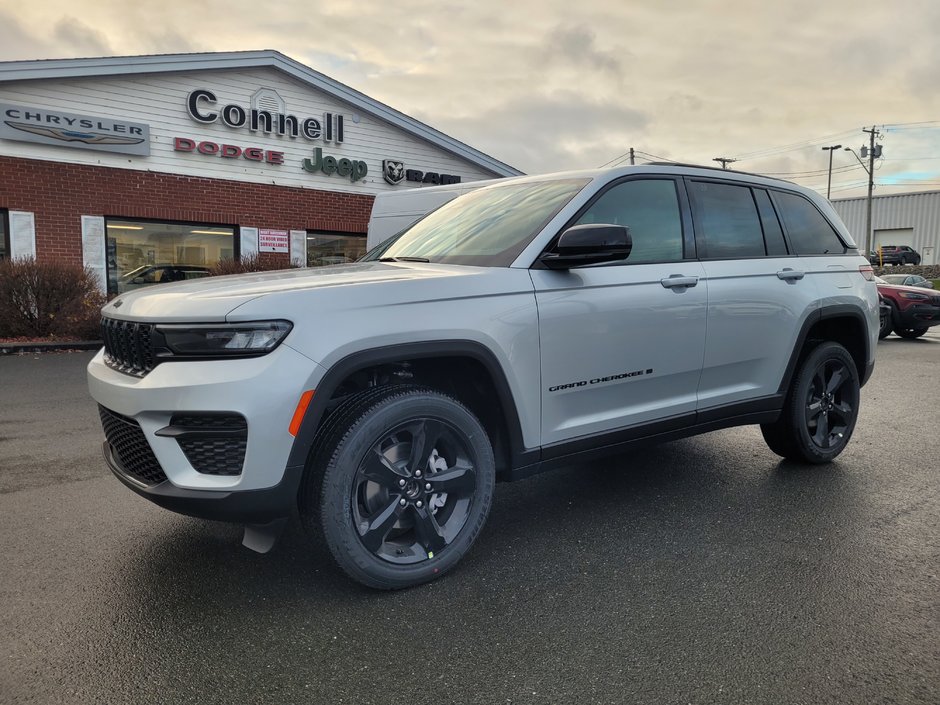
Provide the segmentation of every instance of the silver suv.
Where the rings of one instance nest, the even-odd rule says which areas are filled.
[[[497,480],[517,480],[548,469],[648,444],[742,424],[759,424],[771,451],[797,462],[826,464],[845,448],[856,424],[860,389],[872,372],[878,328],[878,298],[870,266],[825,198],[792,183],[735,172],[677,165],[646,166],[518,178],[478,189],[444,205],[353,264],[175,283],[122,295],[103,309],[104,348],[88,366],[90,391],[100,405],[107,463],[124,485],[162,506],[188,515],[246,523],[245,545],[269,550],[295,504],[306,527],[326,543],[339,566],[356,580],[376,588],[399,588],[441,577],[465,555],[484,526]]]

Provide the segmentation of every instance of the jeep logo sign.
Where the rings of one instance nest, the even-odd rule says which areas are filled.
[[[321,171],[328,176],[336,173],[342,176],[349,177],[352,182],[356,182],[367,175],[368,169],[366,162],[361,160],[351,160],[347,158],[338,158],[328,155],[323,157],[322,148],[314,148],[313,153],[313,159],[307,158],[303,160],[302,167],[306,172],[315,173]]]

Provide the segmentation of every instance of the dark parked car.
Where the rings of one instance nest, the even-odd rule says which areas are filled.
[[[153,284],[180,281],[208,276],[210,270],[205,266],[170,264],[160,264],[158,265],[144,265],[122,275],[118,283],[118,293],[122,293],[139,287]]]
[[[921,260],[921,255],[910,246],[884,245],[880,247],[880,252],[877,250],[871,252],[869,259],[873,264],[891,265],[920,264]]]
[[[879,293],[891,308],[891,327],[898,336],[911,339],[924,335],[931,326],[940,325],[940,293],[919,287],[903,286],[890,284],[880,277],[875,277]],[[887,332],[880,336],[885,337]]]
[[[881,277],[886,283],[894,285],[920,287],[930,289],[934,288],[933,282],[919,275],[891,274],[886,274]]]

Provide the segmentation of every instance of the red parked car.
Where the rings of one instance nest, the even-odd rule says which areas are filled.
[[[891,315],[882,322],[879,338],[885,338],[892,330],[898,335],[904,338],[913,339],[924,335],[931,326],[940,325],[940,292],[918,287],[893,285],[876,276],[875,279],[879,294],[891,308]]]

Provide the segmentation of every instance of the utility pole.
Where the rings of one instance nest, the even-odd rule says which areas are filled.
[[[630,146],[629,153],[629,157],[630,165],[635,165],[635,161],[634,148]]]
[[[866,228],[862,245],[862,250],[863,254],[867,254],[869,250],[869,246],[872,241],[872,207],[873,185],[873,177],[875,153],[875,138],[881,134],[874,125],[871,130],[862,128],[863,133],[869,134],[870,138],[868,153],[869,160],[868,169],[868,175],[869,177],[868,184],[866,220]],[[880,147],[878,156],[880,156]]]
[[[732,163],[737,161],[737,159],[720,157],[718,158],[714,158],[713,161],[720,162],[723,169],[728,169],[727,164]]]
[[[825,147],[820,148],[824,151],[829,151],[829,165],[827,187],[827,199],[830,199],[831,189],[832,160],[834,150],[842,148],[841,144],[838,145]]]

